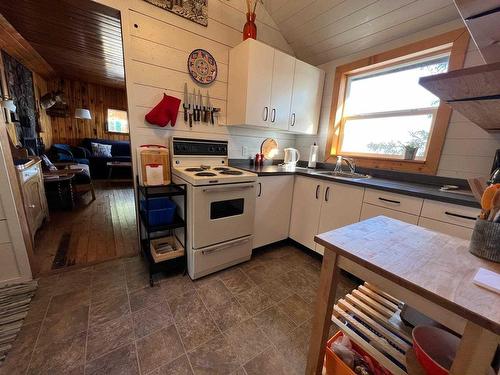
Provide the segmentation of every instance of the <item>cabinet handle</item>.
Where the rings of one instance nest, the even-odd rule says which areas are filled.
[[[29,205],[28,206],[28,207],[34,209],[36,206],[33,204]]]
[[[264,117],[264,121],[267,121],[268,119],[269,112],[269,108],[267,106],[265,107],[264,108],[265,111],[264,114],[265,112]]]
[[[259,181],[258,186],[259,184],[259,191],[257,197],[261,197],[262,193],[262,185]]]
[[[476,218],[459,214],[456,214],[451,212],[445,211],[445,214],[451,216],[466,219],[476,221],[474,220],[478,220]]]
[[[316,192],[315,193],[316,199],[319,199],[319,191],[320,185],[318,184],[316,188]]]
[[[328,202],[329,198],[329,189],[330,187],[328,186],[325,191],[325,201]]]
[[[295,124],[296,117],[295,113],[292,113],[292,121],[291,126],[294,126]]]
[[[377,198],[380,200],[386,202],[397,204],[401,204],[401,202],[399,201],[388,199],[380,197]]]
[[[273,122],[274,124],[276,117],[276,109],[273,108],[271,112],[271,122]]]

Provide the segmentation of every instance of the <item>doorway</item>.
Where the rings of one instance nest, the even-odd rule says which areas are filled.
[[[3,96],[12,100],[13,106],[4,109],[13,157],[24,208],[33,250],[31,263],[35,263],[39,274],[49,274],[86,266],[117,258],[133,256],[139,253],[137,233],[135,199],[132,176],[132,154],[130,143],[120,15],[118,11],[94,2],[18,0],[7,0],[0,3],[1,27],[9,32],[9,37],[0,44],[2,51],[1,56]],[[21,42],[23,49],[17,47]]]

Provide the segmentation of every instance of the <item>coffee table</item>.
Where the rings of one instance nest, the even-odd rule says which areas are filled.
[[[106,164],[108,168],[108,175],[107,179],[110,180],[111,180],[112,174],[114,168],[127,168],[132,169],[132,164],[131,162],[111,161],[112,162],[107,162]]]

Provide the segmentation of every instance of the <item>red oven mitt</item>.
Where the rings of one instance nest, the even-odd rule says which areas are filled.
[[[146,121],[147,121],[151,124],[157,125],[161,127],[165,127],[170,121],[172,126],[175,126],[177,116],[179,107],[181,100],[177,98],[164,94],[163,98],[145,117]]]

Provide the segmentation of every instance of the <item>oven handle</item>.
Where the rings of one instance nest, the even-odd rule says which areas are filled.
[[[243,244],[249,241],[251,237],[247,237],[247,238],[240,240],[230,242],[220,246],[215,246],[211,248],[202,250],[202,254],[204,255],[209,254],[216,252],[235,246]]]
[[[216,187],[204,188],[202,191],[206,193],[213,193],[224,192],[242,190],[253,188],[255,187],[254,183],[249,185],[238,185],[230,186]]]

